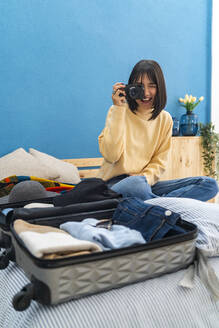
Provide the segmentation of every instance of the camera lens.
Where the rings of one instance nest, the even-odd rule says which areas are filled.
[[[135,99],[138,94],[138,88],[137,90],[136,86],[132,86],[134,87],[130,87],[129,92],[129,96],[134,99]]]
[[[130,85],[126,85],[125,90],[126,93],[130,98],[135,100],[136,99],[143,99],[144,97],[144,86],[141,84],[128,84]]]

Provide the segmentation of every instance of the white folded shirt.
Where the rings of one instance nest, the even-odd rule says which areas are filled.
[[[30,231],[24,231],[20,233],[19,232],[19,236],[23,241],[30,252],[35,256],[40,258],[47,254],[68,251],[76,252],[83,251],[98,252],[102,250],[97,244],[87,241],[77,239],[73,237],[69,234],[56,232],[50,232],[42,233]]]

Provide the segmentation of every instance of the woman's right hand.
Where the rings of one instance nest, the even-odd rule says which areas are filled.
[[[126,97],[125,99],[126,94],[124,90],[120,90],[124,88],[125,88],[125,84],[121,82],[118,82],[113,85],[112,100],[114,105],[119,106],[124,106],[124,105],[126,102]],[[125,96],[120,96],[118,95],[122,94]]]

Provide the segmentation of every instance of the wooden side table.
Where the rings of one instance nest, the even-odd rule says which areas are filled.
[[[182,178],[194,176],[200,176],[205,175],[203,166],[202,151],[201,141],[201,137],[172,137],[172,145],[171,150],[169,154],[168,162],[166,170],[162,176],[161,180],[166,180]]]
[[[162,176],[160,180],[165,180],[178,179],[188,177],[197,176],[201,176],[205,175],[203,163],[202,152],[201,137],[197,136],[189,137],[182,137],[172,137],[172,145],[171,150],[169,154],[168,162],[166,170]],[[210,202],[215,202],[215,198],[209,201]]]

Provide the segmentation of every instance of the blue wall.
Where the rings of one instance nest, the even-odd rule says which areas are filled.
[[[84,157],[92,157],[99,156],[97,138],[104,125],[106,114],[111,103],[111,85],[117,81],[127,82],[130,72],[135,63],[143,58],[157,60],[163,69],[166,80],[168,96],[167,110],[174,116],[180,117],[185,111],[178,103],[178,98],[190,93],[197,97],[204,96],[205,100],[195,109],[201,122],[206,122],[210,119],[211,65],[211,19],[212,1],[206,0],[137,0],[63,0],[0,0],[0,91],[1,133],[0,156],[20,147],[27,149],[31,147],[61,158]]]

